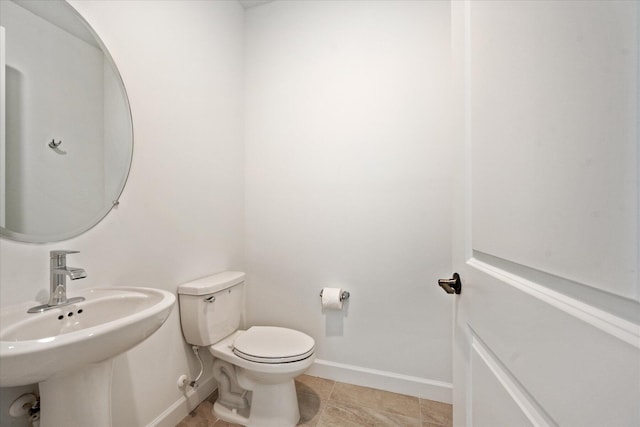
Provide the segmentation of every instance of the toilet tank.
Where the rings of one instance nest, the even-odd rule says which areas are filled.
[[[243,305],[243,293],[245,273],[232,271],[227,271],[183,284],[178,287],[179,306],[182,329],[186,342],[192,345],[207,346],[214,344],[239,329]]]

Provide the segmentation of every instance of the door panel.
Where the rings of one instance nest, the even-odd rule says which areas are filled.
[[[530,397],[502,365],[496,357],[481,342],[476,335],[472,333],[470,371],[470,391],[474,398],[472,402],[471,417],[476,425],[493,425],[516,426],[545,425],[546,417]],[[539,421],[532,424],[532,420]],[[495,405],[498,401],[501,405]]]
[[[455,120],[456,149],[461,165],[455,195],[454,265],[463,280],[462,294],[455,297],[454,376],[454,425],[499,426],[539,425],[612,426],[640,426],[640,314],[638,268],[638,21],[640,4],[632,1],[476,1],[452,2]]]
[[[494,359],[503,366],[504,375],[510,377],[542,408],[538,413],[547,414],[551,425],[608,426],[636,425],[631,420],[640,420],[638,412],[640,367],[636,335],[634,346],[633,328],[629,328],[625,337],[623,327],[616,331],[606,320],[591,313],[582,314],[567,301],[552,301],[554,296],[514,276],[510,277],[486,264],[471,259],[467,268],[467,286],[463,287],[462,300],[469,296],[472,302],[467,308],[465,324],[459,326],[472,329],[471,350],[476,342],[481,342]],[[472,390],[476,379],[472,356],[470,381]],[[503,407],[502,401],[493,400],[493,409]],[[473,402],[475,397],[489,394],[482,391],[471,396]],[[476,421],[473,425],[487,425]]]
[[[472,215],[473,249],[629,298],[638,299],[637,194],[637,71],[636,3],[630,2],[594,1],[474,2],[470,6],[471,33],[469,55],[470,68],[472,149]],[[495,232],[499,227],[510,232]]]

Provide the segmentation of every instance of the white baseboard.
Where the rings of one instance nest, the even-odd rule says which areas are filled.
[[[453,385],[450,383],[399,374],[386,371],[382,371],[318,359],[314,363],[306,373],[312,376],[316,376],[346,383],[394,392],[447,403],[452,403],[452,395]]]
[[[168,408],[145,427],[174,427],[185,417],[192,411],[217,388],[217,384],[212,375],[203,380],[195,390],[191,388],[182,396]]]

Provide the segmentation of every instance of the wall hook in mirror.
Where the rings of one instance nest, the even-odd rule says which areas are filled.
[[[61,140],[56,143],[54,138],[48,143],[48,145],[51,149],[57,153],[62,155],[66,155],[67,153],[59,148],[58,147],[62,144],[62,140]]]
[[[57,148],[62,142],[62,140],[56,143],[54,138],[48,144],[49,147],[53,149]]]

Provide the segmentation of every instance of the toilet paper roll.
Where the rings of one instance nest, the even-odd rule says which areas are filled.
[[[322,307],[325,309],[334,309],[341,310],[343,305],[341,297],[343,290],[340,288],[323,288],[322,293]]]

